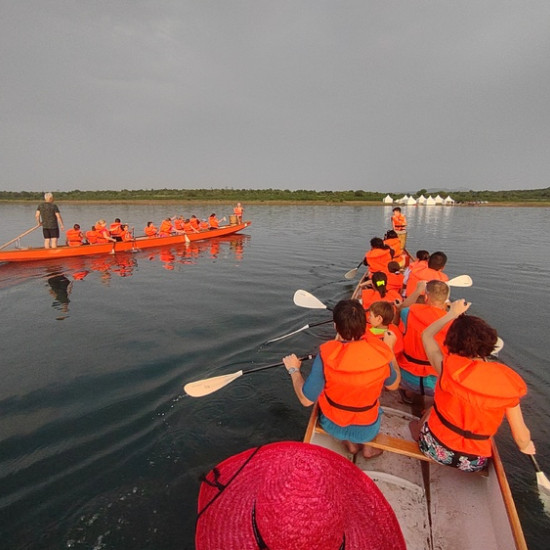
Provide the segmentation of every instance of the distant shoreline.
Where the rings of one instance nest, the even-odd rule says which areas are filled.
[[[377,201],[344,201],[332,202],[311,200],[297,201],[271,200],[253,200],[251,201],[242,201],[244,206],[249,205],[278,205],[282,206],[286,205],[329,206],[372,206],[389,207],[400,206],[404,208],[418,207],[421,208],[442,207],[446,208],[453,207],[543,207],[550,207],[550,201],[530,202],[515,201],[505,202],[479,203],[470,204],[464,203],[450,206],[440,205],[427,206],[415,205],[410,206],[394,204],[384,204]],[[220,200],[201,200],[149,199],[109,200],[73,200],[65,199],[55,201],[58,205],[67,204],[120,204],[153,205],[158,204],[162,205],[181,204],[187,205],[198,204],[234,204],[236,201]],[[37,204],[36,200],[0,200],[0,204]]]

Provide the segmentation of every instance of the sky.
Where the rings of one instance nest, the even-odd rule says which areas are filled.
[[[0,190],[43,191],[198,188],[349,190],[410,193],[421,189],[470,190],[540,189],[550,186],[550,2],[546,0],[304,0],[0,0]]]

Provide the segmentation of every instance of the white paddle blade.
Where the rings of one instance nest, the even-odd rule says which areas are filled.
[[[191,242],[188,236],[187,235],[186,233],[184,236],[185,243],[189,244]]]
[[[538,471],[536,474],[537,480],[537,484],[540,490],[549,495],[550,495],[550,481],[542,471]]]
[[[453,287],[471,287],[473,284],[472,278],[468,275],[461,275],[456,277],[455,277],[447,281],[447,285]]]
[[[243,371],[241,370],[234,373],[201,380],[195,382],[187,383],[183,388],[186,394],[192,397],[201,397],[215,392],[229,384],[236,379],[243,375]]]
[[[355,278],[356,274],[357,274],[358,268],[354,268],[345,273],[344,278],[347,279],[351,279]]]
[[[294,304],[300,307],[308,308],[313,309],[327,309],[327,306],[324,304],[317,298],[310,293],[304,290],[299,289],[295,293],[293,298]]]
[[[498,355],[499,352],[503,349],[504,345],[504,344],[503,340],[499,337],[497,337],[497,341],[494,348],[492,352],[492,355]]]

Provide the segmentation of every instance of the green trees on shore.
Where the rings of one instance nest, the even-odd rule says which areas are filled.
[[[328,203],[366,202],[382,202],[383,198],[388,194],[395,199],[401,197],[404,193],[366,191],[362,190],[348,191],[324,191],[265,189],[226,189],[166,189],[124,190],[82,191],[77,189],[72,191],[53,191],[57,201],[150,201],[160,200],[189,201],[239,201],[243,202],[284,201],[292,202],[309,201]],[[421,190],[413,196],[420,196],[420,194],[446,197],[449,193],[455,201],[467,203],[488,201],[492,203],[505,202],[550,202],[550,187],[544,189],[500,191],[471,191],[450,192],[446,190],[434,191]],[[0,201],[40,201],[43,197],[43,192],[16,191],[0,191]]]

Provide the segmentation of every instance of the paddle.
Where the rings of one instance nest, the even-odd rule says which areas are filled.
[[[332,310],[313,295],[307,291],[299,289],[300,290],[296,290],[293,298],[294,304],[301,307],[312,309],[327,309],[330,311]]]
[[[453,287],[470,287],[473,285],[473,281],[469,275],[461,275],[451,279],[446,282],[447,285]]]
[[[534,455],[529,455],[529,459],[530,458],[536,471],[537,483],[539,490],[546,494],[546,495],[550,495],[550,482],[540,467],[537,460]]]
[[[0,245],[0,250],[8,246],[14,242],[30,233],[40,227],[40,224],[37,224],[37,225],[24,232],[13,239],[5,243],[1,246]]]
[[[201,397],[215,392],[229,384],[238,378],[244,375],[269,369],[282,366],[284,362],[279,362],[277,363],[251,369],[245,371],[241,370],[234,373],[204,379],[188,383],[183,386],[183,390],[191,397]],[[313,358],[313,355],[309,354],[298,359],[298,360],[302,361]]]
[[[356,275],[359,268],[360,267],[365,264],[364,263],[363,260],[357,265],[357,267],[352,269],[345,273],[344,278],[349,279],[353,279]]]
[[[299,329],[292,332],[276,338],[269,340],[265,343],[266,345],[286,338],[305,330],[314,327],[334,322],[331,318],[330,320],[323,321],[315,323],[305,325],[305,326]]]

